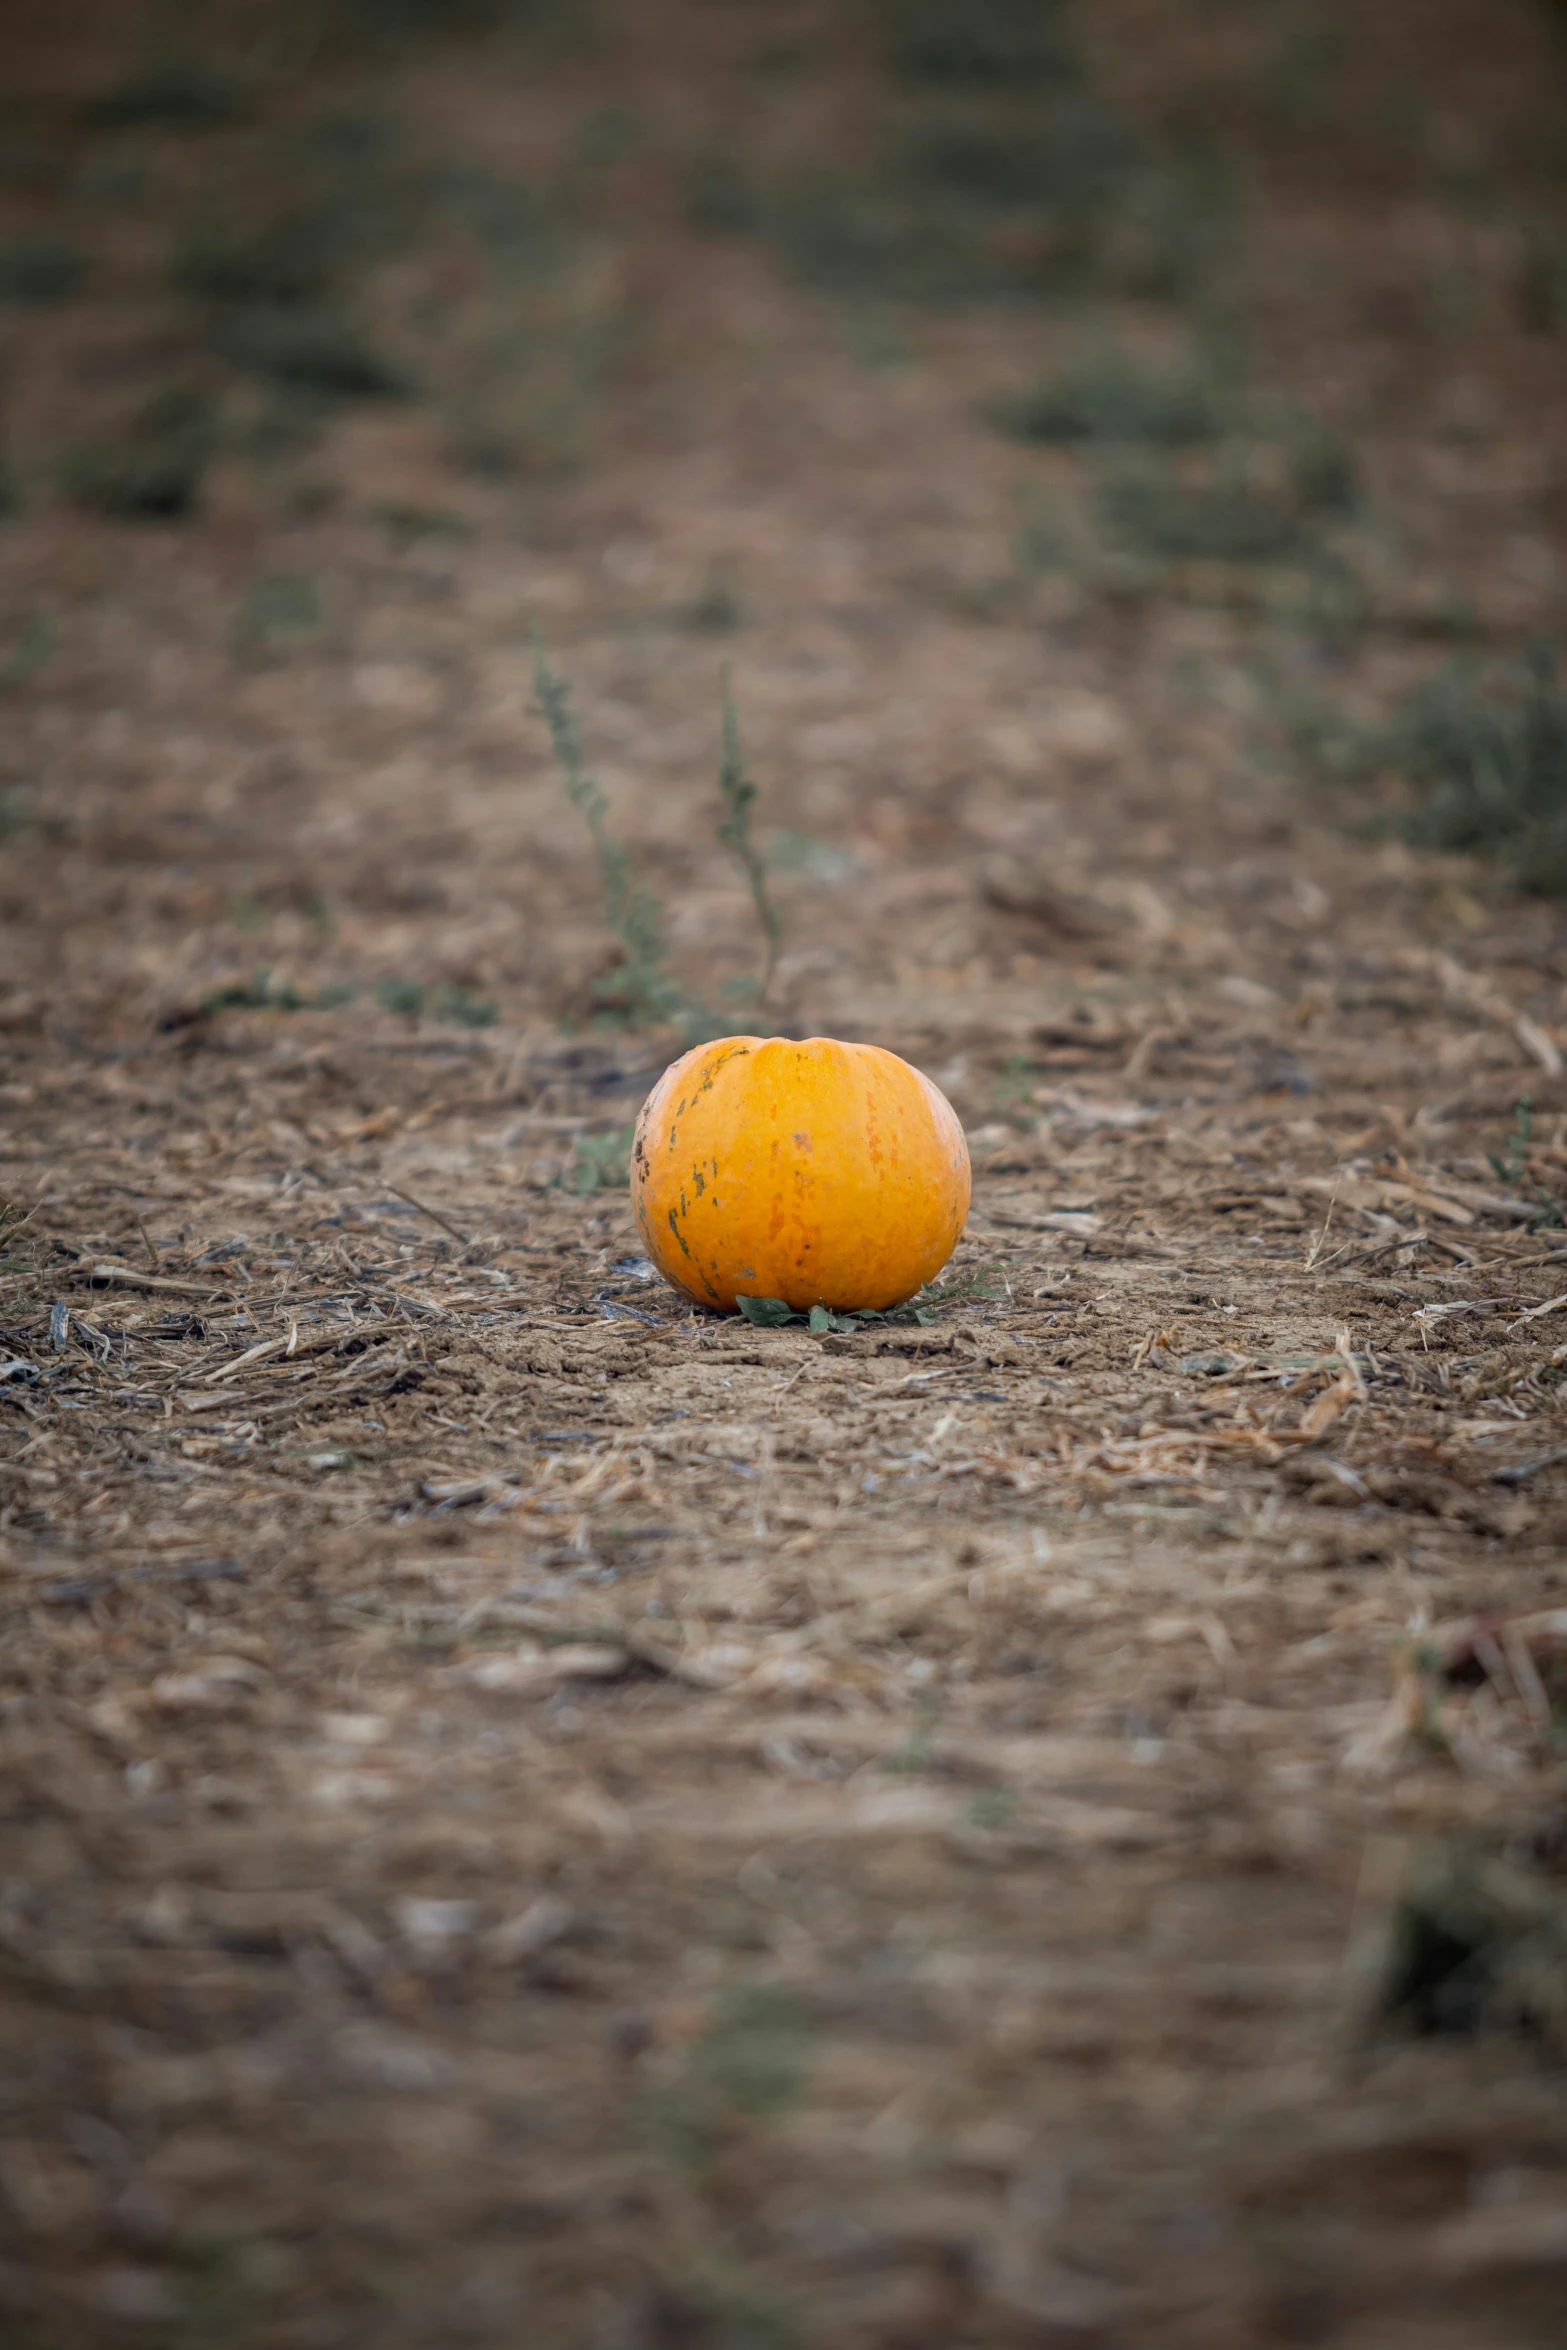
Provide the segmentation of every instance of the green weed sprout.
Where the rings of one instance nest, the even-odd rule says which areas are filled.
[[[538,709],[546,722],[565,794],[586,825],[598,863],[608,925],[622,952],[621,966],[600,990],[601,1005],[630,1024],[679,1025],[689,1044],[723,1032],[705,1006],[687,996],[667,970],[662,908],[651,892],[637,885],[628,853],[611,831],[608,796],[585,762],[579,729],[566,681],[552,668],[541,639],[535,632],[533,673]],[[782,914],[768,893],[766,861],[754,838],[751,819],[758,791],[746,768],[726,670],[723,683],[723,716],[719,787],[726,814],[716,829],[719,841],[735,856],[745,875],[765,943],[762,972],[755,1000],[764,1001],[774,977],[782,935]],[[752,982],[735,983],[749,995]]]
[[[609,831],[609,802],[600,782],[585,764],[579,729],[566,681],[552,668],[541,640],[535,635],[533,675],[538,707],[546,722],[565,794],[586,824],[598,863],[608,924],[625,958],[613,981],[615,1005],[630,1021],[673,1022],[690,1009],[681,990],[664,968],[665,949],[660,905],[650,892],[635,885],[628,853]]]
[[[1534,1132],[1534,1115],[1532,1097],[1524,1094],[1516,1104],[1513,1128],[1508,1137],[1505,1157],[1491,1152],[1486,1153],[1489,1164],[1500,1180],[1510,1187],[1516,1187],[1523,1174]]]
[[[782,937],[782,913],[768,893],[766,859],[754,841],[752,815],[758,790],[746,767],[727,666],[722,675],[722,748],[718,784],[727,814],[717,828],[717,840],[733,854],[745,876],[765,943],[764,961],[757,994],[758,1005],[765,1003],[774,978]]]
[[[635,1133],[635,1125],[627,1125],[602,1134],[582,1135],[576,1138],[573,1160],[568,1172],[569,1187],[581,1196],[601,1189],[628,1189],[631,1176],[631,1156]]]
[[[24,622],[8,654],[0,663],[0,691],[20,691],[32,682],[55,652],[59,641],[57,622],[48,616],[35,613]]]
[[[971,1302],[997,1300],[1001,1294],[992,1284],[992,1275],[1000,1271],[997,1267],[981,1266],[948,1282],[935,1281],[925,1284],[915,1297],[888,1309],[856,1309],[841,1313],[819,1304],[802,1313],[791,1308],[782,1299],[741,1295],[735,1300],[743,1320],[756,1327],[773,1328],[804,1321],[812,1331],[850,1333],[868,1322],[887,1322],[928,1326],[936,1324],[940,1307]]]

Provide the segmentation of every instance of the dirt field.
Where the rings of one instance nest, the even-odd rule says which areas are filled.
[[[1552,2350],[1567,2306],[1567,921],[1494,862],[1409,845],[1396,778],[1315,782],[1289,749],[1292,695],[1368,723],[1462,646],[1484,662],[1563,633],[1567,292],[1548,299],[1567,77],[1544,9],[1096,11],[1092,85],[1150,137],[1206,130],[1247,183],[1216,275],[1148,283],[1096,249],[1067,289],[952,308],[907,298],[935,231],[878,193],[878,286],[789,194],[821,160],[866,173],[923,88],[943,11],[907,6],[901,84],[870,12],[675,0],[380,47],[221,28],[245,104],[145,94],[146,26],[21,8],[0,242],[85,256],[82,283],[0,309],[9,518],[0,523],[0,1199],[0,2332],[19,2350],[524,2350]],[[626,1130],[680,1035],[605,1017],[627,993],[593,857],[533,706],[530,626],[568,676],[616,831],[666,912],[671,983],[738,1028],[874,1039],[939,1081],[970,1132],[975,1208],[935,1322],[814,1335],[695,1316],[650,1274],[623,1189]],[[1134,354],[1237,349],[1279,544],[1115,537],[1149,483],[1078,432],[1008,438],[986,411],[1112,337]],[[255,355],[299,310],[257,221],[294,172],[376,216],[313,309],[317,379]],[[746,888],[715,836],[721,665],[729,663],[786,932],[769,999]],[[1320,426],[1360,486],[1280,493],[1268,468]],[[1021,208],[974,246],[999,272],[1057,267]],[[318,356],[346,285],[361,368]],[[784,192],[748,212],[734,158]]]

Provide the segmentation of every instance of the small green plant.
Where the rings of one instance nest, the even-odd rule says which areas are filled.
[[[1003,117],[933,111],[909,135],[894,159],[895,173],[911,198],[933,199],[946,206],[971,208],[971,225],[1003,219],[1052,221],[1058,232],[1090,230],[1090,215],[1098,203],[1113,205],[1137,149],[1128,129],[1097,100],[1075,95],[1069,102],[1036,111],[1019,123]]]
[[[1004,1278],[999,1267],[982,1265],[949,1281],[930,1282],[920,1293],[918,1302],[933,1310],[965,1303],[998,1301],[1005,1292],[994,1287],[995,1280]]]
[[[1256,478],[1247,469],[1231,464],[1205,482],[1189,483],[1169,473],[1129,470],[1112,473],[1101,486],[1099,501],[1102,518],[1111,535],[1128,547],[1157,561],[1217,561],[1241,564],[1267,564],[1303,555],[1311,541],[1296,500]]]
[[[50,616],[35,613],[24,622],[8,653],[0,661],[0,691],[19,691],[31,684],[55,652],[59,639],[58,625]]]
[[[1516,669],[1488,674],[1463,661],[1432,678],[1402,705],[1374,745],[1385,767],[1404,777],[1418,795],[1408,826],[1410,837],[1424,846],[1475,851],[1501,858],[1522,888],[1541,894],[1567,894],[1567,695],[1554,653],[1541,647]]]
[[[1532,1098],[1526,1095],[1521,1097],[1515,1108],[1514,1125],[1508,1138],[1505,1155],[1487,1152],[1488,1162],[1500,1180],[1509,1187],[1515,1187],[1522,1178],[1533,1137],[1535,1125]]]
[[[652,894],[635,883],[628,853],[610,831],[608,799],[597,777],[587,767],[567,682],[551,667],[541,641],[535,638],[533,674],[538,707],[545,720],[566,795],[588,829],[598,865],[608,926],[620,949],[622,961],[610,980],[600,985],[600,1006],[632,1022],[671,1023],[691,1009],[680,987],[666,971],[662,911]]]
[[[798,2102],[809,2072],[809,2030],[804,2016],[790,1993],[767,1985],[739,1985],[722,1995],[711,2028],[694,2050],[692,2073],[710,2086],[732,2109],[760,2121],[776,2119]]]
[[[44,135],[41,109],[26,107],[18,94],[8,99],[0,98],[0,189],[46,195],[55,191],[60,178],[60,160],[53,141]]]
[[[714,150],[698,158],[690,170],[685,199],[687,217],[695,228],[722,235],[760,234],[766,226],[765,205],[737,156],[725,150]]]
[[[718,783],[726,814],[716,831],[719,842],[733,854],[745,877],[764,941],[764,957],[756,995],[758,1006],[765,1003],[773,981],[782,938],[782,915],[768,891],[766,861],[754,838],[751,821],[758,790],[745,765],[738,721],[726,667],[722,683],[722,745]]]
[[[116,443],[78,449],[64,466],[65,488],[80,502],[116,519],[175,522],[189,517],[199,505],[203,477],[219,441],[218,417],[211,402],[201,393],[170,389],[151,401]]]
[[[858,1329],[861,1319],[886,1318],[869,1311],[840,1313],[820,1304],[812,1305],[807,1312],[791,1308],[781,1298],[738,1296],[736,1302],[742,1317],[754,1326],[768,1328],[782,1327],[792,1323],[805,1323],[814,1332],[850,1332]],[[915,1314],[911,1318],[933,1321],[935,1316]]]
[[[680,2327],[679,2340],[713,2346],[713,2350],[803,2350],[804,2338],[797,2318],[766,2284],[732,2257],[709,2254],[681,2269],[674,2280],[669,2318]]]
[[[956,90],[1003,91],[1077,79],[1082,68],[1059,0],[895,0],[888,13],[893,68],[912,83]]]
[[[566,1186],[580,1195],[590,1194],[601,1189],[628,1189],[631,1175],[631,1154],[636,1130],[633,1124],[601,1134],[577,1136],[566,1178]]]
[[[494,1025],[499,1015],[499,1005],[492,999],[482,997],[457,983],[448,983],[437,992],[433,1004],[435,1015],[475,1030],[484,1029]]]
[[[819,1304],[806,1311],[794,1309],[779,1298],[738,1296],[736,1302],[742,1317],[756,1327],[772,1328],[803,1322],[813,1331],[851,1332],[866,1323],[886,1322],[930,1326],[937,1322],[940,1307],[969,1302],[994,1301],[999,1294],[989,1283],[990,1268],[982,1268],[947,1283],[929,1282],[908,1302],[885,1310],[861,1308],[840,1312]]]
[[[471,527],[464,515],[449,509],[426,507],[402,500],[380,500],[369,508],[369,518],[385,530],[392,539],[407,545],[419,540],[462,541],[470,535]]]
[[[711,2025],[690,2051],[679,2082],[644,2105],[643,2120],[647,2136],[671,2167],[700,2178],[710,2172],[726,2137],[739,2125],[761,2126],[779,2119],[801,2099],[809,2076],[811,2053],[809,2022],[788,1992],[768,1985],[736,1985],[720,1997]]]
[[[1337,28],[1326,21],[1309,5],[1286,9],[1282,28],[1258,78],[1258,95],[1264,109],[1288,129],[1304,130],[1322,121],[1331,102],[1333,77],[1340,62],[1341,36]]]
[[[1372,749],[1373,731],[1314,687],[1260,659],[1252,673],[1259,699],[1284,741],[1291,758],[1314,775],[1328,782],[1364,782],[1376,771],[1377,761]]]
[[[794,1309],[780,1298],[742,1296],[735,1301],[742,1318],[754,1326],[764,1328],[783,1327],[792,1323],[804,1323],[814,1332],[852,1332],[859,1327],[860,1317],[853,1312],[839,1313],[820,1304],[813,1305],[806,1311]]]
[[[1532,2041],[1558,2059],[1567,2054],[1567,1903],[1558,1884],[1526,1861],[1457,1838],[1416,1853],[1395,1912],[1379,2006],[1381,2021],[1422,2037],[1515,2034]]]
[[[291,982],[263,966],[257,968],[247,980],[232,982],[210,992],[199,1001],[198,1011],[204,1018],[229,1009],[255,1009],[289,1013],[310,1008],[315,1000],[303,993]]]
[[[686,626],[702,634],[721,635],[730,634],[741,626],[744,616],[741,600],[731,581],[720,571],[713,571],[698,593],[684,608],[681,616]]]
[[[1303,565],[1304,593],[1297,606],[1299,625],[1330,651],[1348,651],[1364,634],[1374,614],[1374,594],[1364,575],[1335,550],[1319,544],[1310,549]],[[1463,604],[1447,602],[1440,612],[1440,626],[1453,634],[1463,633]]]
[[[1308,418],[1297,427],[1289,457],[1289,486],[1300,507],[1309,512],[1334,515],[1348,514],[1355,508],[1359,493],[1358,476],[1353,455],[1342,437],[1332,427],[1318,420]]]
[[[242,112],[241,94],[232,81],[196,60],[172,57],[155,61],[101,93],[89,106],[89,120],[102,129],[149,128],[195,131],[226,126]]]
[[[546,52],[565,53],[579,48],[591,35],[592,17],[583,0],[334,0],[322,10],[335,42],[351,53],[353,49],[392,50],[440,36],[478,36],[499,31]]]
[[[1200,371],[1143,367],[1114,350],[1072,363],[1047,381],[994,402],[988,414],[998,429],[1013,439],[1037,444],[1138,443],[1180,446],[1210,441],[1222,427],[1222,410],[1214,382]]]
[[[1022,1051],[1013,1051],[1004,1060],[992,1090],[991,1107],[999,1113],[1017,1111],[1032,1104],[1041,1076],[1029,1054]]]
[[[992,1786],[979,1789],[966,1808],[965,1819],[970,1826],[983,1832],[1002,1831],[1013,1823],[1018,1811],[1018,1798],[1012,1789],[1002,1786]]]
[[[937,0],[911,14],[894,41],[902,70],[924,101],[889,147],[856,172],[814,166],[768,182],[754,181],[728,158],[708,165],[691,200],[701,225],[721,231],[770,235],[802,280],[852,301],[857,316],[876,303],[909,302],[940,306],[1033,300],[1093,287],[1176,298],[1195,289],[1212,265],[1231,191],[1206,165],[1141,140],[1065,59],[1046,10],[1025,0],[1016,7],[972,9],[966,0]]]
[[[1519,322],[1528,332],[1551,336],[1567,329],[1567,238],[1538,223],[1531,223],[1523,233],[1516,269],[1514,301]]]
[[[1017,571],[1027,580],[1070,573],[1080,558],[1072,519],[1061,503],[1035,484],[1026,484],[1020,495],[1017,524],[1012,537],[1012,558]]]
[[[0,248],[0,302],[39,308],[69,300],[79,289],[87,273],[84,257],[73,247],[50,235],[34,234],[18,238]]]
[[[218,319],[213,335],[214,346],[234,368],[324,399],[393,399],[407,397],[413,388],[405,371],[367,343],[352,320],[334,307],[275,303],[239,309]]]
[[[171,2350],[237,2350],[250,2337],[270,2295],[266,2249],[231,2235],[213,2233],[191,2238],[176,2247],[171,2265],[175,2310],[168,2337]]]
[[[1331,783],[1363,785],[1379,777],[1399,777],[1410,796],[1401,818],[1395,807],[1361,818],[1367,829],[1401,829],[1416,845],[1488,856],[1502,863],[1518,887],[1542,895],[1567,895],[1567,689],[1558,683],[1554,657],[1543,649],[1513,668],[1487,669],[1467,658],[1455,662],[1419,687],[1379,723],[1360,722],[1322,697],[1273,684],[1269,690],[1277,720],[1298,762]]]
[[[245,591],[235,623],[235,642],[240,649],[261,652],[274,651],[280,643],[310,635],[320,624],[322,617],[321,595],[316,582],[308,576],[290,573],[261,573],[251,580]]]
[[[735,1300],[742,1319],[757,1327],[772,1328],[807,1319],[805,1315],[779,1298],[742,1295]],[[825,1307],[810,1308],[811,1327],[833,1327],[839,1318],[831,1315]],[[818,1325],[817,1316],[823,1317]]]
[[[595,991],[600,1014],[633,1024],[677,1025],[692,1044],[723,1030],[707,1007],[687,995],[667,969],[662,909],[653,894],[637,883],[628,853],[611,831],[609,802],[597,777],[587,768],[568,684],[550,665],[541,641],[534,639],[534,679],[538,709],[545,719],[565,793],[585,822],[598,864],[607,922],[620,950],[620,962]],[[745,874],[765,943],[760,992],[764,996],[773,978],[782,930],[781,916],[768,891],[766,862],[751,830],[756,788],[746,769],[726,677],[719,785],[726,814],[717,829],[719,841],[737,858]],[[724,992],[757,1000],[754,982],[732,982]]]
[[[476,1030],[491,1027],[499,1016],[499,1006],[491,999],[485,998],[456,983],[447,983],[432,991],[424,981],[401,975],[386,975],[376,984],[375,995],[379,1005],[415,1026],[426,1013]],[[322,923],[322,908],[314,915],[324,936],[330,929],[330,915]],[[315,1001],[324,1006],[329,999],[326,990]],[[337,1001],[351,1000],[351,992],[336,996]]]
[[[907,1779],[921,1776],[932,1769],[935,1759],[935,1737],[940,1721],[942,1708],[940,1698],[926,1693],[916,1701],[911,1728],[905,1740],[885,1756],[880,1767],[888,1775]]]
[[[415,1025],[425,1010],[428,1002],[428,990],[422,981],[396,975],[387,975],[376,984],[376,999],[383,1008]]]
[[[248,232],[218,218],[190,232],[176,248],[169,270],[174,290],[212,308],[257,306],[276,307],[317,302],[328,292],[334,257],[329,237],[316,213],[295,213]]]

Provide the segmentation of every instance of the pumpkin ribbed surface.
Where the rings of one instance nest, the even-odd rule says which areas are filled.
[[[884,1048],[817,1038],[800,1041],[739,1036],[696,1047],[670,1066],[649,1097],[638,1123],[632,1161],[633,1200],[646,1251],[669,1282],[706,1307],[733,1312],[738,1295],[780,1298],[793,1308],[884,1309],[908,1299],[944,1266],[964,1228],[972,1183],[962,1127],[941,1092],[918,1071]]]

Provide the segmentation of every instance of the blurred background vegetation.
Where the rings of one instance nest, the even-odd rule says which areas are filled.
[[[1527,886],[1566,883],[1559,581],[1515,619],[1487,611],[1458,547],[1429,562],[1415,501],[1398,510],[1388,446],[1424,434],[1467,462],[1478,443],[1541,441],[1534,519],[1542,547],[1560,546],[1567,501],[1546,418],[1567,354],[1567,16],[1542,0],[1495,11],[1297,0],[1084,10],[1053,0],[705,0],[654,12],[607,0],[161,0],[53,9],[21,0],[0,115],[0,510],[18,524],[55,510],[158,529],[347,514],[398,543],[469,535],[509,495],[520,524],[549,485],[701,434],[703,353],[680,347],[683,288],[742,247],[825,305],[869,383],[938,358],[976,312],[1009,320],[1009,373],[972,416],[1019,451],[1018,526],[1008,571],[965,589],[969,616],[1101,612],[1172,594],[1250,615],[1258,754],[1290,759],[1323,790],[1353,784],[1358,809],[1444,846],[1494,848]],[[316,582],[260,560],[233,626],[238,658],[277,660],[331,624]],[[1391,633],[1421,648],[1408,710],[1355,705],[1353,655]],[[1312,215],[1362,218],[1365,268],[1353,284],[1312,269]],[[0,689],[22,690],[48,662],[55,618],[37,613],[0,650]],[[355,457],[379,417],[426,455],[392,491]],[[716,578],[687,617],[720,634],[744,618],[731,583]],[[1473,396],[1438,416],[1430,388],[1462,378]]]

